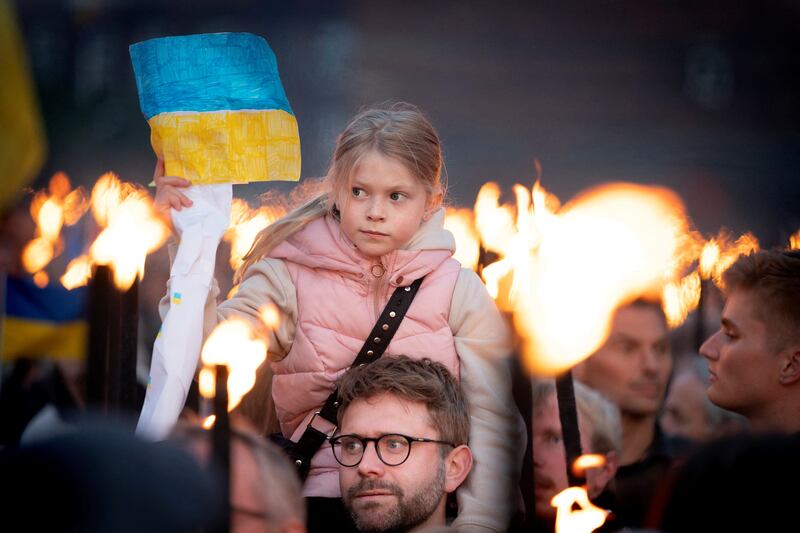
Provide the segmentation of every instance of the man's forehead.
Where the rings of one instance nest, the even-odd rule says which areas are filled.
[[[738,290],[728,294],[721,316],[722,322],[727,325],[731,325],[740,327],[754,324],[755,323],[762,324],[757,311],[757,297],[752,291]]]
[[[340,433],[354,433],[364,436],[369,436],[390,433],[406,433],[435,430],[432,424],[427,407],[424,403],[412,401],[387,393],[383,393],[374,396],[356,399],[349,404],[342,418]]]
[[[668,329],[663,317],[658,310],[648,305],[631,305],[619,309],[614,317],[610,334],[610,338],[628,338],[634,340],[655,342],[667,337]]]

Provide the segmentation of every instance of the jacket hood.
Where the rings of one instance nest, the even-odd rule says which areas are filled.
[[[339,222],[329,215],[313,221],[281,243],[268,256],[286,260],[309,268],[331,270],[353,279],[362,279],[371,272],[376,262],[362,254],[341,230]],[[443,228],[445,209],[438,209],[428,221],[424,222],[404,248],[396,250],[381,257],[380,262],[393,285],[405,286],[432,271],[451,256],[455,250],[455,240],[452,234]]]

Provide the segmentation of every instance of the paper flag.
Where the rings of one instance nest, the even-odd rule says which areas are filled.
[[[297,181],[300,176],[300,146],[297,122],[287,99],[279,77],[275,55],[263,38],[247,33],[218,33],[158,38],[131,45],[130,50],[141,108],[151,128],[151,143],[156,154],[165,161],[165,174],[184,177],[196,184],[240,183],[281,180]]]

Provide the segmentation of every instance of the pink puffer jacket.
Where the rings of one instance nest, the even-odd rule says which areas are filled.
[[[397,250],[381,258],[381,267],[362,256],[341,232],[336,220],[326,217],[314,221],[274,249],[270,257],[284,260],[293,282],[297,296],[296,334],[288,356],[272,364],[274,375],[272,392],[283,434],[297,442],[314,412],[321,406],[335,386],[336,380],[347,370],[366,339],[395,287],[409,285],[416,279],[427,276],[384,355],[403,354],[413,357],[427,357],[442,363],[459,377],[459,362],[448,320],[453,292],[460,269],[459,263],[452,258],[452,237],[440,228],[425,237],[425,249]],[[339,497],[338,467],[328,446],[323,446],[313,459],[303,494],[310,496]]]

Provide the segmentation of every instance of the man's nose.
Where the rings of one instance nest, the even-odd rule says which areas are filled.
[[[383,474],[385,465],[378,456],[375,442],[367,442],[361,461],[358,466],[359,474],[366,477],[369,476],[379,476]]]
[[[642,351],[641,363],[644,372],[650,374],[654,374],[658,372],[659,365],[658,364],[658,355],[653,347],[645,347]]]
[[[717,331],[702,344],[699,351],[702,356],[710,360],[716,360],[719,358],[718,341],[722,331]]]

